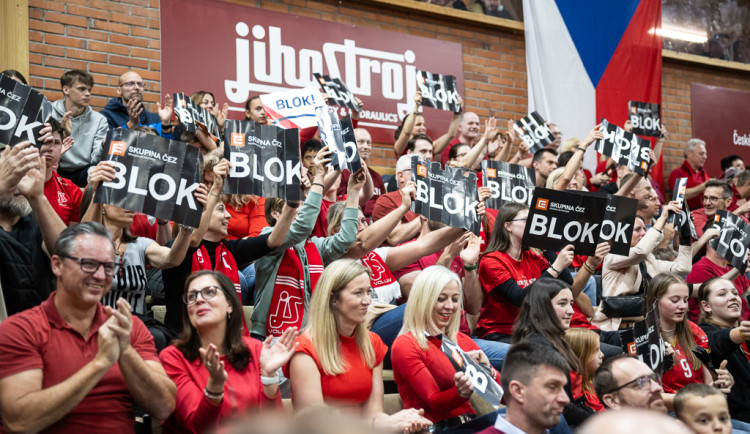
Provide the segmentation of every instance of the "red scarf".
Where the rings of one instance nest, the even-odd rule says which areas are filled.
[[[323,271],[323,263],[319,251],[313,242],[308,240],[304,247],[307,258],[306,268],[302,263],[294,247],[287,249],[283,256],[277,272],[271,303],[269,307],[266,329],[266,336],[280,336],[287,328],[294,327],[301,328],[305,310],[305,269],[309,270],[310,284],[310,293],[312,294]]]
[[[391,300],[384,300],[376,299],[380,293],[388,293],[391,286],[395,285],[400,287],[394,276],[385,263],[380,255],[373,251],[370,252],[370,253],[361,259],[361,261],[371,272],[370,282],[373,289],[374,298],[373,302],[390,304]],[[379,287],[385,289],[384,291],[378,291]]]
[[[212,269],[227,276],[233,282],[240,305],[242,304],[241,286],[239,282],[239,271],[235,260],[232,254],[226,247],[223,242],[218,242],[215,252],[215,260],[216,266]],[[192,261],[191,273],[201,270],[212,270],[208,253],[204,245],[201,245],[193,256]],[[243,314],[243,323],[246,336],[249,336],[249,330],[245,322]]]

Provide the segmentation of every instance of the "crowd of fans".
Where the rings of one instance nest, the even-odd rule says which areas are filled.
[[[746,220],[750,211],[750,173],[737,155],[722,158],[722,174],[707,174],[703,167],[708,157],[704,141],[692,139],[685,144],[685,160],[669,179],[687,177],[686,199],[697,234],[667,218],[682,211],[683,203],[663,201],[664,193],[652,180],[602,157],[595,173],[582,169],[583,153],[603,136],[596,125],[584,139],[568,138],[552,123],[555,141],[531,155],[510,126],[503,130],[493,118],[485,121],[484,133],[475,112],[456,113],[444,135],[434,140],[427,135],[420,94],[394,137],[397,171],[390,184],[368,165],[372,141],[367,129],[354,129],[363,168],[355,174],[326,167],[332,153],[315,138],[315,129],[301,131],[303,202],[221,193],[231,165],[206,134],[184,132],[174,118],[171,96],[152,113],[143,104],[143,80],[135,70],[121,74],[116,95],[100,113],[88,106],[93,77],[75,69],[61,75],[62,99],[54,103],[53,119],[41,130],[38,149],[26,142],[0,152],[0,281],[6,317],[0,324],[0,415],[5,431],[130,432],[147,428],[133,423],[147,415],[162,423],[164,432],[260,431],[259,425],[294,431],[306,420],[309,429],[388,432],[572,432],[600,432],[599,425],[635,423],[646,432],[750,432],[750,315],[746,295],[750,280],[711,248],[716,210],[726,210]],[[598,191],[634,198],[639,204],[628,256],[612,254],[608,242],[600,243],[592,256],[578,255],[571,244],[557,252],[527,247],[522,241],[529,210],[526,204],[510,203],[494,210],[484,207],[490,188],[479,187],[480,236],[430,220],[410,211],[416,193],[410,170],[413,158],[441,160],[447,166],[477,171],[485,158],[534,168],[536,185],[557,190]],[[91,200],[101,184],[115,179],[113,163],[101,160],[104,137],[110,128],[125,128],[181,140],[204,154],[203,183],[193,194],[203,208],[199,227],[187,227]],[[610,302],[628,296],[657,313],[665,354],[665,374],[659,375],[638,359],[624,355],[620,333],[644,317]],[[502,384],[504,408],[487,413],[475,402],[485,380]],[[450,339],[488,374],[483,379],[462,370],[440,349]],[[222,128],[227,114],[210,92],[200,91],[191,100],[213,114]],[[401,410],[385,411],[384,370],[392,370]],[[245,121],[269,122],[259,98],[247,100]],[[268,418],[283,409],[282,397],[290,399],[298,418]],[[650,156],[653,163],[669,133],[665,127]],[[166,305],[164,322],[153,318],[152,305]],[[250,427],[236,420],[250,414],[258,418]],[[253,306],[251,321],[246,323],[242,305]],[[23,81],[15,70],[3,73]],[[665,415],[674,411],[682,424]]]

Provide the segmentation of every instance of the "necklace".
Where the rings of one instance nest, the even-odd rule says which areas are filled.
[[[115,256],[118,257],[118,258],[121,263],[125,252],[125,250],[120,251],[120,248],[122,244],[122,240],[120,240],[117,245],[116,249],[115,250]],[[127,248],[127,243],[126,246]]]

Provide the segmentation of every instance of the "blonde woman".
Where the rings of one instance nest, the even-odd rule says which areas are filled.
[[[334,405],[353,412],[370,421],[375,430],[410,433],[422,430],[431,423],[422,416],[422,410],[403,410],[390,416],[383,413],[383,395],[382,362],[387,350],[379,337],[367,330],[364,323],[367,309],[371,301],[371,292],[369,270],[354,260],[346,259],[336,261],[327,266],[320,279],[312,296],[307,314],[308,325],[298,339],[299,346],[289,365],[289,374],[294,405],[296,409],[323,404]]]
[[[456,428],[475,417],[475,412],[469,401],[473,388],[470,378],[464,373],[457,373],[450,360],[441,350],[443,336],[454,342],[478,362],[489,366],[489,360],[470,337],[458,331],[462,306],[462,296],[461,281],[457,274],[442,266],[437,265],[426,268],[414,281],[404,315],[403,326],[393,345],[391,358],[396,382],[405,408],[424,408],[426,417],[443,431]],[[495,421],[493,416],[484,426],[472,424],[478,430],[490,425]],[[490,368],[498,381],[497,372]]]

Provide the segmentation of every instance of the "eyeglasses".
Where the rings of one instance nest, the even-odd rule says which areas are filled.
[[[703,202],[709,201],[708,202],[714,203],[720,200],[722,198],[716,197],[703,196],[702,199]]]
[[[115,266],[120,264],[113,262],[103,262],[93,259],[76,257],[72,256],[64,255],[57,255],[61,257],[69,259],[79,262],[81,270],[86,273],[94,274],[102,267],[106,275],[113,276],[115,272]]]
[[[182,296],[184,302],[188,305],[192,305],[196,303],[199,295],[200,294],[204,300],[209,300],[215,297],[217,293],[220,289],[218,286],[209,286],[200,290],[194,291],[190,291]]]
[[[528,219],[526,218],[519,218],[515,219],[510,220],[512,221],[525,221]]]
[[[130,81],[131,82],[126,82],[121,84],[120,86],[123,87],[134,87],[145,88],[145,84],[144,82],[140,82]]]
[[[618,391],[635,383],[637,389],[642,390],[649,386],[650,386],[651,381],[661,385],[661,378],[657,374],[652,372],[650,374],[638,377],[606,393],[613,393]]]

